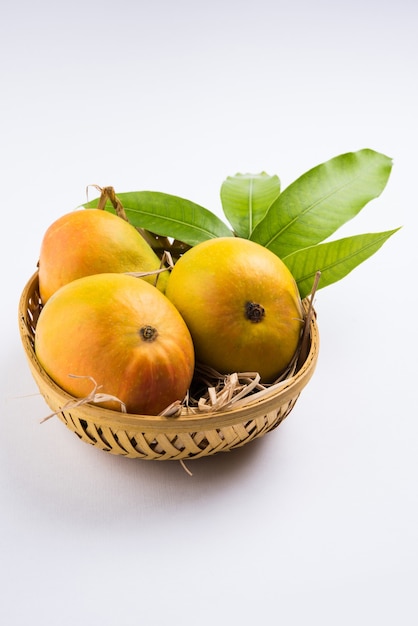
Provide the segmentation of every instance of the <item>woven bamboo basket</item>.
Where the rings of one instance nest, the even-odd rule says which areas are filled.
[[[90,403],[81,404],[55,384],[42,368],[35,355],[34,342],[37,320],[41,310],[38,288],[38,273],[36,272],[27,283],[21,295],[19,306],[19,323],[21,339],[33,377],[48,406],[61,421],[83,441],[112,454],[151,460],[175,460],[180,461],[212,455],[242,446],[276,428],[291,412],[301,392],[313,375],[318,357],[319,343],[319,334],[315,315],[309,316],[307,331],[308,341],[302,361],[294,373],[274,387],[265,389],[263,393],[255,393],[239,403],[239,407],[201,413],[182,413],[177,416],[155,416],[130,414],[109,410]],[[305,311],[309,309],[306,301],[304,301]]]

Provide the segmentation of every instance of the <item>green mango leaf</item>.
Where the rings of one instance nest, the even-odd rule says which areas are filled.
[[[158,235],[175,238],[191,246],[211,238],[233,236],[233,233],[223,221],[210,211],[188,200],[172,195],[159,192],[147,191],[118,193],[117,196],[124,208],[128,221],[136,227],[148,230]],[[83,205],[86,208],[96,208],[100,199],[96,199]],[[105,210],[116,212],[109,200],[105,206]]]
[[[257,174],[237,174],[226,179],[222,184],[220,193],[223,210],[225,215],[232,226],[237,236],[249,239],[255,227],[263,218],[271,204],[280,195],[280,180],[276,175],[270,176],[264,172]]]
[[[302,249],[315,245],[323,241],[349,220],[356,216],[368,202],[379,195],[385,187],[392,168],[392,161],[389,157],[369,149],[343,154],[311,169],[287,187],[272,204],[263,220],[257,225],[251,235],[251,239],[265,246],[282,258]]]
[[[298,285],[301,297],[306,297],[311,292],[316,272],[321,271],[321,277],[317,288],[323,288],[342,279],[356,267],[375,253],[399,228],[389,231],[357,235],[305,248],[291,254],[282,259],[293,275]]]

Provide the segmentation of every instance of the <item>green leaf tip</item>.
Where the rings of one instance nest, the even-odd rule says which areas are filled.
[[[258,174],[247,173],[243,174],[239,173],[234,176],[229,176],[222,184],[220,193],[223,211],[238,237],[249,238],[257,225],[264,217],[273,201],[279,196],[281,183],[277,175],[270,176],[265,171]]]
[[[392,161],[389,157],[369,149],[364,149],[357,152],[346,153],[336,157],[311,169],[288,186],[273,203],[263,219],[252,232],[251,239],[272,250],[279,256],[283,257],[304,248],[318,244],[329,237],[339,228],[358,214],[368,202],[380,195],[387,183],[392,167]]]
[[[377,252],[388,239],[401,228],[400,227],[387,231],[356,235],[320,244],[297,251],[282,259],[293,275],[297,283],[302,298],[306,297],[310,292],[315,275],[317,271],[321,272],[319,288],[323,288],[342,279],[358,266]]]

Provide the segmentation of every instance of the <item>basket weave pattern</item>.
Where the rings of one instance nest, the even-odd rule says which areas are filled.
[[[178,417],[146,416],[129,414],[108,410],[93,404],[82,404],[77,406],[77,399],[69,395],[54,383],[42,368],[34,353],[34,339],[41,306],[38,289],[38,275],[36,272],[27,283],[21,295],[19,306],[19,324],[21,339],[32,375],[48,406],[69,429],[77,434],[81,440],[109,453],[127,457],[154,460],[182,460],[203,457],[239,447],[265,434],[278,426],[291,412],[302,390],[312,377],[317,361],[319,345],[319,336],[315,316],[310,323],[310,345],[307,357],[297,372],[283,383],[280,389],[257,399],[257,394],[248,397],[248,403],[238,408],[206,413],[183,414]]]

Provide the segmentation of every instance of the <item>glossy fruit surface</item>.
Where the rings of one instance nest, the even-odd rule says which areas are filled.
[[[194,350],[189,331],[177,310],[163,294],[143,280],[122,274],[98,274],[73,281],[60,289],[50,298],[42,310],[37,325],[35,339],[35,352],[40,363],[50,377],[61,387],[75,397],[86,398],[93,389],[92,378],[98,386],[98,392],[112,395],[124,402],[129,413],[157,415],[173,402],[184,399],[192,378],[194,367]],[[104,407],[119,410],[121,405],[116,402],[105,402]]]
[[[160,260],[149,245],[134,227],[122,218],[103,210],[95,209],[80,209],[64,215],[51,224],[45,233],[41,245],[39,261],[39,283],[41,300],[45,303],[58,288],[78,278],[89,275],[110,272],[135,272],[154,271],[160,267]],[[168,275],[166,271],[157,276],[144,277],[147,282],[154,284],[164,293]]]
[[[264,382],[271,382],[289,364],[297,348],[303,323],[303,313],[297,285],[288,269],[277,256],[262,246],[251,241],[235,237],[226,237],[205,241],[188,250],[178,261],[171,272],[166,291],[167,296],[179,310],[187,324],[192,335],[197,360],[223,373],[258,371]]]

